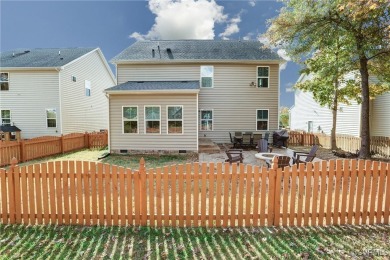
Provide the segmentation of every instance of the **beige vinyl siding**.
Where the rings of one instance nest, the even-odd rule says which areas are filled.
[[[7,109],[11,110],[11,123],[21,129],[22,138],[31,138],[39,136],[52,135],[59,135],[61,122],[60,113],[59,90],[59,73],[53,69],[52,71],[36,71],[32,70],[28,71],[3,71],[5,72],[9,72],[9,91],[0,91],[0,109]],[[46,109],[54,107],[57,111],[57,128],[47,128],[46,117]]]
[[[389,137],[390,135],[390,93],[388,93],[377,97],[372,101],[371,122],[371,135],[374,136],[385,136]]]
[[[224,64],[207,63],[185,64],[167,64],[117,65],[118,84],[130,81],[137,81],[200,80],[200,66],[205,65],[214,66],[214,88],[201,88],[199,95],[199,109],[213,109],[214,114],[213,127],[214,131],[200,131],[198,136],[202,137],[205,135],[217,143],[230,142],[228,131],[256,131],[256,109],[269,109],[269,132],[275,131],[278,127],[278,121],[279,77],[279,68],[277,64],[271,65],[262,63],[254,64],[232,63]],[[270,66],[270,73],[269,88],[259,88],[249,86],[251,82],[257,82],[257,66]],[[264,133],[267,131],[259,131],[259,133]]]
[[[229,132],[240,131],[248,131],[262,133],[275,131],[278,127],[278,117],[279,69],[278,65],[266,65],[224,64],[214,65],[214,88],[201,88],[199,96],[199,109],[213,109],[213,131],[199,131],[199,137],[210,137],[214,142],[221,143],[230,142]],[[261,88],[250,86],[250,82],[257,82],[257,66],[270,66],[269,83],[269,88]],[[260,131],[256,131],[256,109],[269,110],[268,130]]]
[[[62,129],[64,134],[75,132],[94,131],[98,131],[101,129],[108,129],[108,100],[103,92],[104,89],[111,87],[115,85],[114,81],[107,70],[102,59],[97,50],[95,50],[75,62],[64,67],[60,74],[61,82],[61,100],[63,123]],[[91,81],[91,96],[86,96],[85,91],[85,80]],[[76,82],[72,82],[72,76],[76,76]]]
[[[290,119],[291,124],[290,128],[293,130],[301,130],[308,131],[308,121],[313,121],[313,132],[316,133],[322,131],[327,134],[331,134],[332,124],[332,111],[326,107],[321,107],[313,98],[313,93],[296,90],[295,95],[295,104],[290,113],[291,118]],[[354,136],[359,136],[360,130],[360,105],[353,101],[352,100],[351,105],[340,104],[337,119],[337,123],[336,132],[339,134],[346,134]],[[319,126],[321,130],[318,130]]]
[[[109,109],[110,113],[110,149],[114,152],[119,152],[119,150],[135,150],[150,151],[163,150],[176,151],[180,150],[197,151],[197,117],[196,104],[197,94],[182,94],[178,95],[172,94],[150,94],[148,95],[110,95]],[[161,106],[161,123],[160,121],[161,130],[161,134],[145,134],[144,110],[145,106]],[[167,106],[173,106],[176,105],[183,105],[183,134],[167,134]],[[123,133],[122,126],[122,106],[138,106],[138,134]]]

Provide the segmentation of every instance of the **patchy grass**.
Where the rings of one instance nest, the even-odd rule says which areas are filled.
[[[139,163],[141,158],[144,157],[146,164],[146,168],[153,168],[160,167],[168,165],[177,164],[183,164],[198,161],[198,155],[193,153],[185,154],[172,154],[160,155],[156,154],[138,155],[128,155],[112,154],[105,158],[98,160],[99,157],[108,152],[108,149],[98,150],[91,150],[85,149],[85,150],[52,156],[39,159],[33,160],[18,164],[20,166],[46,162],[50,161],[75,160],[88,161],[92,161],[106,163],[130,168],[135,169],[139,169]]]
[[[144,157],[146,165],[144,166],[147,168],[154,168],[159,167],[176,164],[181,164],[190,163],[198,160],[198,154],[174,154],[160,155],[156,154],[146,155],[125,155],[113,154],[101,160],[102,162],[110,164],[115,165],[121,166],[133,169],[138,169],[141,158]]]
[[[282,258],[291,259],[297,258],[312,259],[343,259],[347,258],[362,259],[387,259],[390,255],[390,225],[366,226],[313,227],[299,228],[236,228],[232,229],[212,228],[155,228],[143,227],[139,228],[127,227],[94,227],[72,226],[40,226],[0,225],[0,259],[50,259],[54,258],[63,259],[194,259],[238,259],[242,258],[257,259]]]

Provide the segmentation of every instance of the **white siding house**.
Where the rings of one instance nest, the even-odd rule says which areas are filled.
[[[110,121],[110,148],[112,152],[125,152],[129,150],[141,150],[198,151],[198,137],[206,137],[217,143],[230,142],[229,133],[237,131],[259,133],[271,132],[278,129],[279,83],[279,64],[284,62],[277,54],[263,48],[260,42],[244,41],[182,40],[184,41],[143,41],[137,42],[115,57],[112,62],[116,65],[118,85],[105,91],[109,95],[110,109],[109,115]],[[172,135],[166,131],[170,128],[167,108],[176,105],[183,107],[181,134]],[[159,133],[146,133],[147,124],[144,113],[146,108],[151,105],[160,107]],[[138,111],[130,118],[124,111],[129,107],[136,107],[131,111]],[[131,123],[127,122],[128,130],[123,129],[124,121],[138,121]],[[130,131],[130,124],[134,124],[134,130]]]
[[[105,88],[115,85],[116,81],[102,53],[99,48],[63,48],[59,49],[50,49],[14,50],[1,53],[1,63],[0,71],[1,75],[0,106],[1,123],[14,125],[21,129],[22,138],[31,138],[39,136],[67,134],[73,132],[96,131],[103,129],[108,129],[108,100],[103,92]],[[89,81],[89,91],[87,94],[86,85]]]
[[[291,130],[302,130],[316,133],[321,132],[330,135],[332,127],[332,111],[326,107],[321,107],[314,99],[312,93],[299,90],[295,90],[295,101],[294,105],[290,110],[290,126]],[[370,132],[372,136],[390,136],[390,117],[389,113],[390,109],[390,93],[387,93],[370,100]],[[337,115],[337,120],[336,133],[350,135],[358,137],[360,136],[360,129],[361,105],[352,100],[350,105],[340,104]],[[299,81],[304,78],[300,77]]]

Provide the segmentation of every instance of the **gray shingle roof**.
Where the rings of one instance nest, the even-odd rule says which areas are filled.
[[[18,127],[14,126],[4,125],[0,125],[0,132],[19,132],[21,131]]]
[[[124,83],[123,83],[107,89],[104,91],[134,91],[167,90],[194,90],[199,89],[199,81],[129,81]]]
[[[0,53],[0,67],[60,67],[80,57],[97,48],[41,48],[37,49],[20,49],[7,51]]]
[[[282,58],[269,49],[265,48],[263,44],[258,41],[218,40],[162,40],[158,41],[140,41],[136,42],[132,45],[113,58],[110,62],[119,63],[122,61],[134,60],[141,61],[164,61],[187,60],[271,60],[282,61]],[[160,53],[158,50],[158,46],[160,46]]]

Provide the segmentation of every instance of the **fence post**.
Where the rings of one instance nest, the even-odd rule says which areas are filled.
[[[17,165],[17,160],[14,156],[11,160],[11,165],[9,171],[7,171],[8,181],[8,194],[9,202],[9,222],[10,224],[14,224],[15,222],[15,217],[16,213],[15,206],[15,185],[14,174],[15,168]]]
[[[26,152],[25,141],[20,141],[20,160],[21,162],[25,162],[26,160]]]
[[[85,132],[84,137],[84,147],[89,149],[90,147],[89,140],[89,136],[88,132]]]
[[[61,153],[64,154],[64,138],[63,134],[61,134],[60,141]]]
[[[139,172],[138,170],[139,176],[139,181],[140,203],[141,223],[142,226],[146,226],[147,222],[147,207],[146,180],[145,160],[144,160],[143,156],[140,161]]]

